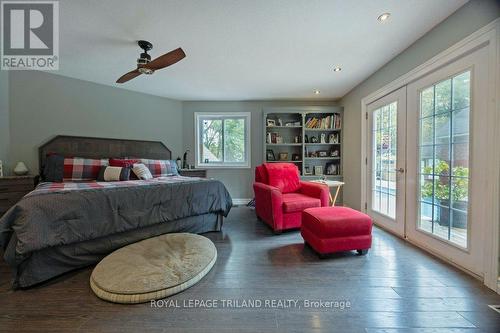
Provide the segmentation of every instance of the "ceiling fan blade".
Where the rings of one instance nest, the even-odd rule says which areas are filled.
[[[165,54],[153,60],[143,67],[146,67],[155,70],[161,69],[169,66],[176,63],[185,57],[186,57],[186,55],[182,49],[183,48],[178,48]]]
[[[140,73],[137,68],[136,70],[131,71],[125,74],[119,78],[116,82],[117,83],[124,83],[142,74]]]

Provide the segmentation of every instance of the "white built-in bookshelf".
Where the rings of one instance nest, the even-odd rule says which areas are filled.
[[[297,165],[303,179],[325,177],[329,179],[342,180],[342,146],[343,140],[342,129],[343,107],[300,107],[298,108],[272,108],[264,110],[264,161],[269,163],[278,162],[291,162]]]

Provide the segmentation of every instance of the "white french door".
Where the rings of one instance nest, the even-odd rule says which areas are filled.
[[[368,105],[367,109],[369,133],[367,147],[369,153],[367,157],[367,212],[379,225],[400,236],[404,237],[404,229],[405,179],[404,175],[405,171],[406,111],[406,86]]]
[[[484,217],[481,205],[481,184],[488,182],[488,174],[479,168],[488,158],[488,150],[499,148],[488,147],[486,134],[488,126],[485,114],[487,100],[488,58],[487,48],[481,48],[408,85],[407,160],[407,182],[406,237],[415,243],[442,256],[479,276],[483,276],[483,246],[482,242]]]
[[[487,112],[488,94],[488,49],[483,46],[368,105],[367,139],[366,210],[378,225],[462,267],[479,276],[484,276],[483,247],[484,224],[486,220],[485,194],[481,187],[488,183],[488,174],[483,169],[489,164],[489,151],[499,147],[490,147],[492,143],[488,141],[488,117],[483,116]]]

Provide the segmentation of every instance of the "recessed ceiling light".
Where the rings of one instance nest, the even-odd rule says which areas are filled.
[[[314,90],[314,94],[317,95],[321,94],[320,93],[320,91],[318,90]]]
[[[334,72],[339,72],[343,69],[339,66],[335,66],[333,69]]]
[[[391,14],[387,12],[385,13],[384,13],[378,16],[377,20],[383,23],[384,22],[388,20],[391,15]]]

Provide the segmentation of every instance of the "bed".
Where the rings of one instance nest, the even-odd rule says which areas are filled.
[[[35,190],[26,195],[0,219],[0,244],[4,251],[4,258],[14,271],[13,288],[29,287],[75,269],[95,264],[112,251],[131,243],[165,233],[178,232],[204,233],[221,230],[223,219],[228,214],[233,202],[226,188],[220,181],[193,177],[171,176],[145,180],[134,180],[115,182],[104,182],[94,181],[53,183],[42,180]],[[57,136],[39,148],[40,170],[44,168],[47,155],[54,153],[66,156],[76,156],[88,158],[137,157],[171,160],[171,151],[160,142],[64,136]]]

